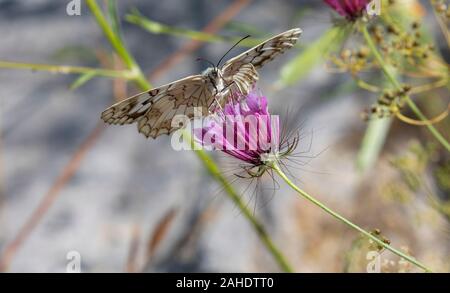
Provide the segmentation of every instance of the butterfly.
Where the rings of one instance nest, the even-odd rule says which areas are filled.
[[[209,62],[212,66],[208,68],[199,75],[193,75],[130,97],[111,106],[102,112],[101,119],[105,122],[111,124],[126,124],[137,123],[138,131],[148,137],[155,138],[163,134],[169,134],[182,127],[178,125],[172,126],[172,118],[181,114],[186,116],[191,120],[194,116],[194,109],[199,106],[203,113],[209,113],[223,103],[231,90],[235,89],[245,96],[251,89],[259,77],[257,69],[295,45],[302,32],[301,28],[295,28],[277,35],[225,62],[223,66],[219,67],[222,60],[239,42],[227,51],[216,65]]]

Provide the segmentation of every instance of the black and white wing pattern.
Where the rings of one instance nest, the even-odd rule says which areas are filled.
[[[183,114],[191,120],[194,116],[195,108],[201,107],[203,113],[207,115],[213,103],[218,102],[219,106],[225,101],[224,96],[229,93],[228,87],[234,85],[244,95],[248,94],[254,84],[258,79],[258,68],[293,46],[301,34],[301,29],[295,28],[280,34],[227,61],[221,69],[219,75],[217,67],[211,68],[201,75],[193,75],[165,85],[139,94],[115,104],[103,111],[101,117],[104,122],[111,124],[129,124],[137,122],[138,130],[147,137],[155,138],[163,134],[169,134],[182,127],[178,125],[172,126],[172,120],[176,115]]]
[[[207,82],[202,75],[193,75],[166,85],[138,94],[111,106],[102,112],[101,117],[104,122],[111,124],[130,124],[137,121],[138,131],[148,137],[156,138],[158,136],[164,134],[169,134],[181,127],[172,126],[172,121],[173,117],[179,114],[183,114],[192,119],[194,116],[194,107],[202,107],[202,113],[208,113],[208,110],[214,101],[214,96],[211,92]]]
[[[252,86],[258,79],[258,73],[256,70],[279,55],[283,53],[288,49],[292,48],[303,31],[299,28],[295,28],[277,35],[235,57],[227,61],[223,66],[221,70],[223,78],[225,79],[226,84],[230,84],[234,83],[244,96],[250,91]]]

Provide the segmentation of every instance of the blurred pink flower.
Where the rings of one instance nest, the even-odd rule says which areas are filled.
[[[354,20],[361,16],[363,12],[366,7],[370,2],[370,0],[324,0],[325,2],[337,12],[341,15],[345,17],[349,20]]]

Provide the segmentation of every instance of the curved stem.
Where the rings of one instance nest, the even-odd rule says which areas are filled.
[[[313,197],[298,187],[286,176],[277,163],[274,163],[272,167],[281,178],[292,188],[300,195],[304,198],[320,208],[332,216],[345,224],[350,227],[354,229],[386,249],[406,260],[411,263],[419,267],[427,272],[432,272],[430,268],[427,267],[412,257],[394,248],[360,227],[331,209],[318,200]]]
[[[5,61],[0,61],[0,68],[17,69],[27,69],[37,71],[46,71],[51,73],[62,74],[92,74],[100,76],[115,78],[119,78],[130,79],[132,78],[130,71],[126,70],[121,71],[117,70],[112,70],[95,68],[87,67],[75,66],[57,65],[43,64],[25,63],[21,63]]]
[[[432,90],[437,88],[444,87],[449,83],[449,80],[446,76],[445,78],[441,78],[441,79],[434,82],[428,83],[429,84],[424,84],[411,88],[410,92],[411,94],[415,94],[424,92]]]
[[[387,65],[384,61],[383,58],[377,49],[367,29],[366,25],[362,24],[360,27],[365,40],[370,49],[382,70],[387,78],[393,85],[396,89],[401,90],[401,85],[395,77],[391,72]],[[426,126],[435,138],[450,152],[450,145],[448,141],[444,138],[432,124],[427,123]],[[411,109],[417,116],[420,120],[425,121],[429,121],[426,117],[409,96],[405,96],[406,101],[408,105]]]
[[[371,92],[378,93],[380,92],[380,88],[365,81],[357,77],[355,79],[357,85],[361,88]]]
[[[86,0],[86,4],[90,9],[94,16],[98,24],[102,28],[103,32],[116,52],[127,66],[129,70],[133,73],[135,83],[139,85],[143,90],[147,90],[151,88],[151,84],[146,80],[142,71],[131,54],[127,50],[120,37],[116,34],[108,23],[96,1],[97,0]]]
[[[429,120],[425,121],[421,120],[416,120],[408,117],[404,115],[400,112],[397,112],[395,115],[401,120],[406,123],[413,124],[411,125],[422,126],[428,124],[434,124],[439,122],[443,120],[448,116],[450,108],[450,104],[449,104],[446,110],[434,117]]]

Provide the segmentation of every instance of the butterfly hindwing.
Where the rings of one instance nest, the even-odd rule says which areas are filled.
[[[238,68],[230,78],[224,77],[226,83],[230,83],[234,84],[237,89],[242,95],[246,96],[259,78],[259,75],[254,66],[250,63],[244,64]]]
[[[168,134],[179,128],[171,125],[172,119],[175,115],[184,114],[189,118],[193,118],[194,107],[202,107],[202,110],[207,112],[214,100],[214,97],[204,79],[201,75],[194,75],[160,87],[136,95],[113,105],[107,109],[102,113],[101,117],[106,123],[113,124],[129,124],[135,122],[138,124],[138,130],[146,136],[155,138],[162,134]]]

